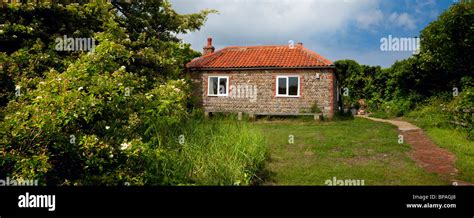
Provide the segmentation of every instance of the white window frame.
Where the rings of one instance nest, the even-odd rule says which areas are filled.
[[[281,75],[276,77],[276,97],[296,97],[294,98],[300,97],[300,85],[301,87],[300,80],[300,76],[298,75]],[[289,78],[292,77],[297,77],[298,79],[298,83],[297,95],[289,95]],[[279,79],[282,78],[286,78],[286,94],[280,94],[278,93],[279,85]]]
[[[229,94],[229,76],[208,76],[208,81],[207,92],[208,96],[228,96]],[[211,78],[217,78],[218,84],[218,93],[216,94],[211,94],[210,91],[210,82]],[[219,92],[219,88],[220,80],[221,78],[225,78],[227,82],[226,83],[226,93],[224,94],[220,94]]]

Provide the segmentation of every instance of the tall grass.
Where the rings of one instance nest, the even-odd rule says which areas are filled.
[[[211,120],[192,119],[187,122],[168,139],[168,147],[151,156],[150,161],[150,166],[147,173],[147,177],[148,183],[155,184],[182,185],[249,185],[259,180],[257,176],[258,171],[263,168],[266,157],[266,145],[263,137],[261,133],[246,123],[228,119],[215,118]]]
[[[452,125],[450,123],[453,119],[453,107],[457,106],[456,102],[450,102],[450,99],[433,97],[425,104],[419,106],[414,110],[407,114],[404,118],[423,128],[429,137],[438,145],[443,148],[445,148],[456,155],[456,166],[459,171],[459,179],[469,182],[474,182],[474,155],[474,142],[469,134],[469,130],[462,129]]]

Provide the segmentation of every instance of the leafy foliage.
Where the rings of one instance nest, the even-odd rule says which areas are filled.
[[[452,121],[463,123],[464,128],[469,132],[473,132],[472,121],[472,112],[474,108],[472,96],[472,89],[474,82],[472,61],[474,52],[472,47],[474,12],[473,4],[461,2],[455,4],[440,15],[438,19],[427,26],[421,33],[421,48],[420,53],[405,60],[395,62],[390,68],[384,69],[359,64],[352,60],[341,60],[335,62],[336,72],[341,81],[343,87],[347,87],[349,91],[349,96],[343,98],[346,107],[357,104],[358,99],[366,99],[370,110],[378,117],[395,117],[405,115],[417,107],[422,114],[433,113],[438,110],[432,107],[446,108],[442,113],[448,113],[448,116],[441,115],[435,118],[436,122],[450,123]],[[432,104],[433,99],[443,95],[443,103]],[[453,98],[453,89],[460,92],[458,97]],[[422,104],[428,104],[425,108]]]
[[[0,124],[0,160],[1,164],[0,175],[28,179],[39,179],[42,184],[62,184],[67,185],[108,184],[166,184],[168,181],[148,180],[153,164],[170,162],[170,154],[176,150],[173,133],[189,116],[187,105],[190,91],[186,81],[178,78],[184,64],[199,54],[170,36],[195,30],[204,23],[206,16],[209,12],[204,11],[198,14],[180,15],[173,11],[167,2],[155,1],[136,1],[131,7],[147,7],[144,12],[134,11],[134,17],[147,19],[139,20],[123,18],[110,4],[100,2],[87,4],[62,6],[48,3],[36,5],[3,5],[1,16],[5,22],[0,28],[0,40],[10,45],[1,48],[0,58],[2,79],[2,88],[10,94],[0,96],[5,107],[1,111],[5,118]],[[55,50],[54,38],[63,35],[70,37],[94,37],[98,43],[94,51],[61,52]],[[144,24],[139,31],[131,29],[137,22]],[[13,87],[19,88],[21,94],[16,96]],[[146,12],[153,12],[153,17],[147,17]]]
[[[429,90],[435,91],[440,90],[449,90],[453,87],[459,87],[462,78],[468,76],[472,77],[473,68],[472,61],[474,58],[473,50],[474,30],[471,25],[474,23],[474,5],[468,2],[462,3],[453,4],[448,10],[441,14],[437,20],[429,24],[421,33],[421,51],[417,61],[423,71],[424,75],[422,82],[425,87]]]

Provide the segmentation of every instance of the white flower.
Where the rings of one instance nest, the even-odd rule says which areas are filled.
[[[145,95],[147,99],[151,99],[154,95],[149,93],[146,93]]]
[[[110,129],[110,126],[106,126],[105,128],[106,130]]]
[[[42,99],[42,96],[37,96],[36,99]]]
[[[83,87],[82,86],[78,88],[78,91],[83,90]]]
[[[119,69],[119,70],[123,71],[127,68],[126,67],[122,65]]]
[[[121,150],[125,150],[129,148],[131,145],[131,143],[127,143],[125,142],[121,144],[120,148]]]
[[[110,153],[109,158],[113,158],[114,156],[115,155],[111,154]]]

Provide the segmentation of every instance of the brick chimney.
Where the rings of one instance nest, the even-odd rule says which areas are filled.
[[[207,40],[207,46],[203,47],[203,55],[206,55],[214,52],[215,51],[215,47],[212,46],[212,38],[209,37]]]

